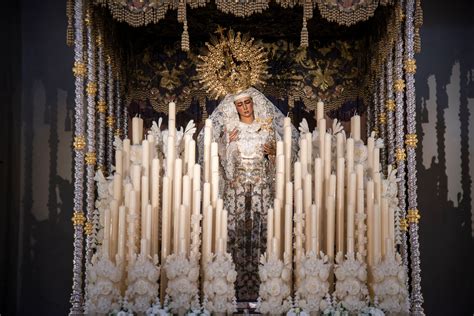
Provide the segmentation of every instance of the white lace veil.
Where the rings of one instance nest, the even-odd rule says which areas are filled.
[[[242,92],[243,93],[252,97],[254,114],[256,120],[267,120],[272,117],[272,124],[276,135],[276,140],[282,140],[284,130],[283,126],[284,122],[284,115],[265,95],[256,89],[252,87]],[[212,121],[213,131],[213,141],[219,141],[223,135],[225,129],[230,130],[240,121],[239,116],[234,103],[234,95],[230,94],[223,99],[209,117]],[[292,124],[292,145],[293,153],[297,153],[298,145],[297,141],[298,137],[298,133],[295,127]],[[202,148],[204,135],[203,134],[203,130],[200,131],[198,138],[198,143],[201,149]]]

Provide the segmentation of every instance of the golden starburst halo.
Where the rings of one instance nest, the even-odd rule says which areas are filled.
[[[267,55],[263,48],[254,43],[254,39],[247,35],[243,35],[239,32],[235,33],[231,28],[225,36],[223,28],[219,27],[217,31],[219,38],[211,37],[211,42],[206,44],[208,51],[207,55],[202,56],[198,56],[201,61],[197,67],[197,71],[200,78],[200,82],[211,96],[216,99],[229,94],[234,94],[256,85],[263,84],[267,74]]]

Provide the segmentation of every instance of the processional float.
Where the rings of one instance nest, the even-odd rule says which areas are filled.
[[[204,148],[196,149],[194,123],[190,121],[185,128],[176,129],[176,104],[169,103],[167,130],[161,127],[161,120],[154,124],[147,135],[143,136],[143,120],[137,116],[131,119],[132,130],[129,134],[127,106],[123,105],[125,72],[121,68],[119,55],[110,42],[113,36],[99,21],[94,21],[94,4],[108,5],[114,17],[136,26],[159,20],[168,9],[178,8],[178,18],[184,25],[182,49],[189,49],[186,16],[186,2],[146,2],[140,10],[132,10],[120,1],[72,1],[68,2],[69,22],[68,40],[74,44],[75,105],[74,164],[74,242],[73,283],[70,314],[163,314],[233,313],[236,307],[234,283],[237,276],[231,257],[227,250],[227,212],[219,195],[219,160],[216,143],[212,142],[212,123],[207,120],[204,129]],[[375,74],[370,78],[372,103],[367,110],[367,142],[362,141],[360,116],[351,117],[351,132],[346,134],[337,120],[327,129],[323,103],[319,101],[315,110],[317,126],[312,132],[305,121],[300,123],[299,152],[294,157],[291,153],[291,118],[285,118],[285,138],[276,144],[275,197],[273,208],[268,211],[267,250],[261,261],[259,272],[261,284],[257,305],[260,312],[266,314],[307,314],[322,313],[373,314],[378,312],[423,314],[420,271],[415,150],[416,146],[414,76],[416,69],[414,54],[417,42],[419,3],[414,0],[386,2],[395,8],[394,25],[399,27],[378,49],[385,52],[374,59]],[[301,45],[307,46],[308,37],[306,23],[316,5],[324,18],[345,20],[348,25],[358,20],[329,1],[305,1]],[[268,3],[231,3],[216,1],[219,10],[243,16],[266,9]],[[364,4],[360,19],[371,17],[377,5]],[[196,163],[196,150],[204,150],[203,165]],[[205,1],[188,1],[191,8],[207,5]],[[279,1],[282,6],[300,5],[289,1]]]

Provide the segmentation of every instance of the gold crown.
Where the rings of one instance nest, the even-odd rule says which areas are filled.
[[[267,58],[263,48],[253,43],[255,40],[247,35],[242,36],[240,32],[235,33],[231,28],[226,36],[223,28],[219,27],[216,32],[220,34],[220,38],[211,38],[211,43],[206,43],[208,50],[208,55],[198,57],[203,61],[197,67],[198,74],[201,82],[211,96],[217,99],[222,96],[237,93],[257,84],[263,84],[267,74],[266,67]]]

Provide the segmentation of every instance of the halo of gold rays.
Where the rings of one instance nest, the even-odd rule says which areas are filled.
[[[254,39],[247,34],[243,35],[239,32],[235,33],[231,28],[225,35],[225,29],[219,26],[216,32],[219,36],[219,38],[212,37],[210,43],[206,43],[208,51],[207,55],[202,56],[198,56],[201,61],[197,66],[197,71],[200,78],[200,82],[211,96],[216,99],[231,93],[237,93],[255,85],[263,84],[267,74],[267,55],[263,48],[254,43]]]

